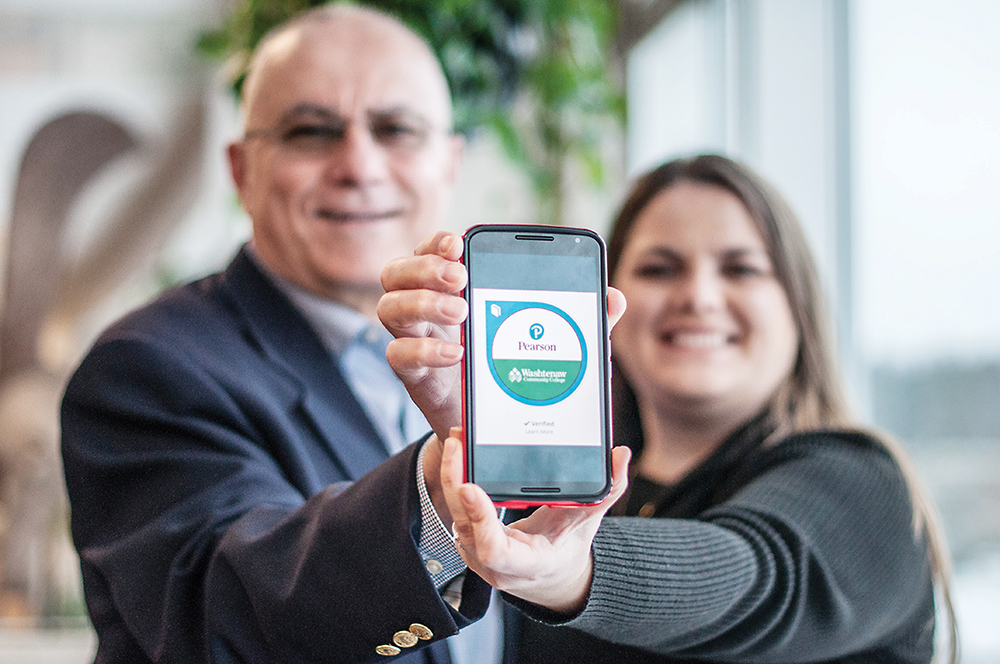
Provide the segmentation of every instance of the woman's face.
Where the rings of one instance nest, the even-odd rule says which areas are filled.
[[[798,346],[798,335],[785,291],[777,279],[761,234],[743,204],[726,190],[715,186],[682,181],[657,194],[639,215],[620,258],[613,281],[625,295],[629,306],[612,333],[613,353],[630,378],[640,403],[692,409],[691,413],[717,413],[745,418],[757,413],[792,369]]]

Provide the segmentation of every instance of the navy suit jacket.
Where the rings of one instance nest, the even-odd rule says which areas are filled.
[[[415,474],[417,444],[390,458],[371,423],[311,327],[242,251],[223,272],[170,291],[112,326],[100,337],[69,383],[62,406],[63,458],[72,511],[72,534],[80,557],[88,609],[99,637],[98,662],[445,662],[449,659],[442,640],[484,613],[490,589],[471,573],[465,582],[461,612],[449,607],[434,588],[415,546],[420,520]],[[425,624],[435,636],[393,658],[378,655],[374,649],[413,623]]]

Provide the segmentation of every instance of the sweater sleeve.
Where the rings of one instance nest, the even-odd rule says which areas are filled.
[[[832,434],[822,441],[787,441],[776,454],[777,460],[729,499],[693,519],[608,518],[594,540],[594,579],[585,611],[564,624],[600,638],[660,654],[745,662],[821,661],[878,648],[895,639],[916,620],[927,623],[919,647],[929,651],[933,621],[930,577],[925,542],[914,533],[908,490],[896,463],[878,447],[845,443]]]

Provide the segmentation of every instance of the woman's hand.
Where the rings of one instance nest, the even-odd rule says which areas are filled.
[[[604,514],[625,492],[630,451],[626,446],[612,449],[613,488],[607,497],[598,504],[579,507],[541,507],[528,517],[508,526],[501,523],[491,499],[478,485],[463,482],[462,429],[456,428],[445,442],[441,463],[441,487],[453,521],[458,550],[469,567],[495,588],[560,613],[573,613],[582,609],[589,594],[593,570],[591,545]]]

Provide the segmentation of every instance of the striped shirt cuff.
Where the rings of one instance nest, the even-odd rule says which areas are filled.
[[[452,534],[441,520],[433,505],[425,484],[423,466],[425,443],[419,452],[416,467],[418,489],[421,513],[421,525],[418,549],[427,570],[436,588],[440,592],[456,577],[466,571],[466,565],[454,545]]]

